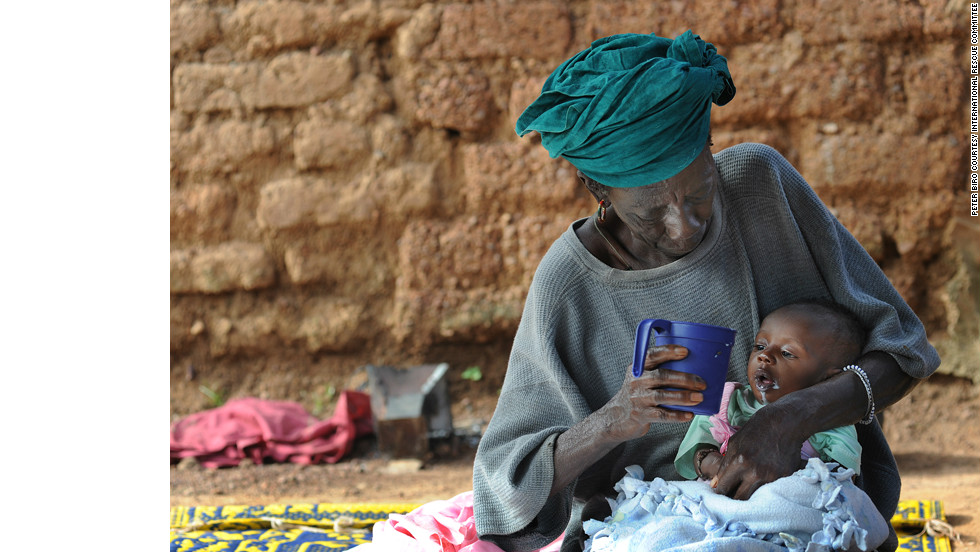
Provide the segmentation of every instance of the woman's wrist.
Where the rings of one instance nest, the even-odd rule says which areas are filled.
[[[850,372],[856,375],[861,381],[865,389],[868,404],[868,408],[865,415],[859,423],[864,424],[869,424],[874,421],[876,408],[874,398],[873,392],[869,377],[861,367],[855,364],[850,364],[843,368],[843,372]]]
[[[788,394],[758,410],[746,424],[761,424],[768,427],[775,433],[774,438],[782,442],[790,442],[800,447],[811,436],[828,428],[818,428],[822,423],[821,417],[826,413],[819,395],[808,396],[805,392],[814,389],[811,387]]]
[[[601,408],[557,436],[555,440],[553,456],[554,468],[553,484],[551,494],[553,495],[570,484],[584,472],[626,440],[611,431],[615,424],[615,416],[611,415],[608,408]]]

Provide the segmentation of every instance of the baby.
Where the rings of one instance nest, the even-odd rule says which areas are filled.
[[[866,339],[866,333],[858,320],[844,308],[832,303],[809,301],[786,305],[770,313],[762,322],[746,367],[748,386],[730,382],[726,384],[720,412],[712,416],[695,416],[675,458],[675,468],[684,478],[712,480],[716,476],[729,439],[757,410],[791,392],[811,386],[836,374],[859,357]],[[815,434],[804,443],[801,452],[801,467],[813,456],[827,462],[833,461],[859,475],[861,451],[854,426],[846,426]]]
[[[627,475],[616,484],[617,499],[610,499],[611,514],[603,520],[589,519],[582,525],[589,538],[584,549],[589,552],[603,552],[626,549],[647,552],[670,550],[874,550],[890,538],[890,526],[866,494],[851,479],[860,469],[861,450],[854,425],[821,432],[809,438],[802,447],[800,471],[761,487],[747,500],[735,500],[719,494],[703,482],[646,480],[641,466],[626,467]],[[727,382],[721,408],[714,416],[695,416],[675,459],[676,470],[686,479],[715,479],[729,438],[759,409],[793,391],[809,387],[842,371],[860,355],[867,337],[858,320],[840,306],[820,302],[803,302],[784,306],[764,317],[747,364],[747,386]],[[836,462],[844,469],[836,469],[824,462]]]

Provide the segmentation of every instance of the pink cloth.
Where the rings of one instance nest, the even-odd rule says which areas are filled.
[[[407,514],[391,514],[387,520],[374,524],[372,542],[358,546],[354,550],[361,552],[401,551],[408,552],[504,552],[497,545],[478,539],[473,516],[473,504],[472,491],[466,491],[449,500],[434,501],[421,506]],[[556,552],[560,550],[562,537],[557,540],[537,552]]]
[[[739,384],[732,382],[726,382],[724,388],[719,412],[709,418],[712,424],[710,432],[715,441],[719,443],[719,453],[725,454],[730,437],[734,435],[739,428],[731,425],[728,420],[728,409],[732,393],[739,387]]]
[[[321,421],[311,415],[298,403],[247,398],[231,400],[221,407],[193,414],[172,424],[170,434],[171,463],[190,456],[197,457],[202,466],[212,468],[238,465],[244,457],[261,464],[268,457],[274,462],[290,462],[302,464],[335,463],[349,452],[356,437],[373,432],[369,395],[354,391],[344,391],[338,400],[333,416],[329,420]]]

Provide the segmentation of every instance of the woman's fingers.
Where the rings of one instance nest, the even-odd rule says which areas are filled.
[[[685,347],[678,345],[665,345],[650,348],[647,353],[644,366],[644,373],[639,377],[645,380],[645,384],[652,388],[667,387],[696,390],[704,390],[707,386],[703,379],[698,376],[677,371],[659,368],[660,365],[666,362],[682,359],[688,357],[688,351]]]
[[[693,414],[685,411],[671,410],[670,406],[694,406],[703,401],[702,391],[707,387],[701,377],[656,367],[666,361],[684,358],[688,351],[682,346],[671,345],[657,348],[648,354],[645,372],[639,377],[634,377],[628,368],[625,384],[633,407],[634,415],[645,422],[687,422],[693,418]]]
[[[647,406],[693,406],[699,404],[703,401],[703,396],[701,392],[696,390],[677,389],[673,389],[654,387],[646,387],[638,394]],[[636,382],[641,386],[646,382]]]
[[[688,349],[680,345],[671,344],[667,345],[655,346],[647,350],[644,367],[646,369],[651,369],[662,363],[670,361],[684,359],[688,354]]]
[[[748,500],[756,490],[767,482],[744,470],[730,470],[722,470],[712,481],[712,486],[717,493],[725,495],[738,500]]]
[[[779,416],[772,418],[772,412],[764,413],[760,410],[728,441],[728,448],[718,472],[718,481],[714,488],[716,492],[741,500],[747,499],[760,487],[781,477],[789,475],[798,469],[800,461],[800,442],[780,430],[785,428],[778,427],[778,421],[787,419]],[[765,442],[765,446],[758,445]]]

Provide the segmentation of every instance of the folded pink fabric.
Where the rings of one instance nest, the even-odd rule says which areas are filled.
[[[395,550],[407,552],[504,552],[498,546],[478,539],[473,516],[473,504],[472,491],[466,491],[449,500],[434,501],[421,506],[407,514],[391,514],[387,520],[378,522],[373,527],[372,542],[355,547],[356,552],[377,552]],[[557,540],[537,552],[556,552],[560,550],[562,537]]]
[[[335,463],[349,452],[356,437],[373,432],[369,395],[356,391],[344,391],[339,397],[333,416],[324,422],[311,415],[299,403],[248,398],[231,400],[221,407],[193,414],[172,424],[170,434],[171,462],[193,455],[205,467],[235,466],[246,457],[259,464],[268,459],[274,462],[290,462],[302,464]]]

